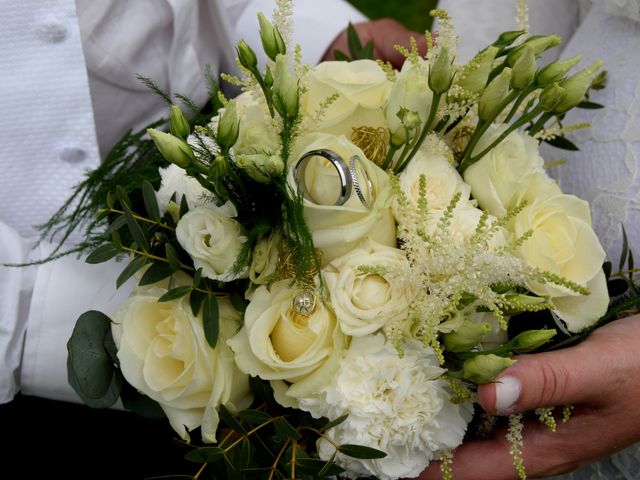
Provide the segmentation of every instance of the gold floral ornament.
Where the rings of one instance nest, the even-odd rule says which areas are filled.
[[[362,150],[366,157],[377,165],[382,167],[387,154],[390,137],[388,128],[379,127],[377,128],[365,126],[353,127],[353,131],[351,135],[351,141]]]

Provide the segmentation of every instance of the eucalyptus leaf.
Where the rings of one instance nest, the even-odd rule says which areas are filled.
[[[296,460],[296,473],[300,473],[312,475],[317,477],[338,475],[346,470],[344,469],[334,463],[314,458],[300,458]]]
[[[202,278],[202,268],[198,268],[195,272],[193,276],[193,285],[196,289],[198,287]]]
[[[125,207],[125,212],[124,216],[126,224],[130,232],[133,239],[138,246],[140,248],[144,251],[150,251],[150,246],[148,240],[144,231],[142,227],[134,217],[132,212]]]
[[[571,151],[577,151],[580,149],[576,145],[565,137],[561,136],[558,136],[553,138],[543,140],[548,144],[561,149]]]
[[[172,289],[167,292],[161,296],[158,300],[158,302],[165,302],[175,300],[180,298],[191,292],[192,288],[191,286],[181,286]]]
[[[158,403],[147,396],[139,392],[125,381],[123,382],[120,397],[125,408],[145,418],[152,419],[159,419],[167,417]]]
[[[193,315],[197,317],[200,311],[203,302],[207,295],[207,294],[201,291],[196,290],[192,290],[190,295],[189,302],[190,300],[190,305]]]
[[[127,192],[126,191],[122,186],[118,185],[117,187],[116,185],[115,193],[116,197],[121,205],[122,209],[131,209],[131,205],[132,205]]]
[[[117,278],[116,283],[117,289],[121,286],[139,270],[146,264],[147,260],[146,257],[136,256],[123,270]]]
[[[101,312],[93,310],[81,315],[77,321],[67,345],[67,370],[69,383],[87,405],[93,408],[107,408],[113,405],[120,395],[122,379],[121,375],[116,367],[106,346],[110,343],[111,331],[111,320]]]
[[[384,458],[388,455],[385,452],[369,447],[359,445],[347,444],[343,444],[338,447],[338,451],[343,454],[349,456],[353,458],[364,459],[377,459]]]
[[[279,417],[275,418],[275,422],[274,422],[276,433],[282,440],[286,439],[297,440],[300,438],[300,434],[296,430],[284,417]]]
[[[111,234],[111,232],[118,230],[124,226],[126,225],[126,221],[124,217],[125,216],[119,215],[106,229],[104,233],[105,236]]]
[[[145,179],[142,182],[142,189],[143,199],[146,211],[149,216],[149,218],[155,221],[159,221],[161,218],[159,207],[157,200],[156,193],[153,187],[149,181]]]
[[[107,243],[98,247],[94,250],[86,257],[85,262],[91,264],[97,264],[105,262],[113,258],[122,252],[111,243]]]
[[[165,279],[172,275],[174,271],[167,263],[161,262],[156,262],[151,265],[144,273],[142,277],[139,282],[141,286],[153,284]]]
[[[322,427],[321,431],[325,432],[330,429],[342,423],[348,418],[348,414],[345,414],[329,422],[325,425]]]
[[[586,100],[584,100],[577,105],[577,108],[588,109],[600,109],[604,108],[604,105],[594,102]]]
[[[213,294],[208,294],[204,300],[203,313],[203,327],[206,339],[211,348],[215,348],[218,339],[219,331],[219,308],[217,300]]]
[[[612,263],[611,261],[607,261],[603,263],[603,273],[605,274],[605,278],[608,280],[610,278],[612,271]]]
[[[222,448],[216,447],[200,447],[202,448],[197,448],[187,453],[184,458],[192,462],[199,463],[211,463],[219,460],[225,456],[225,452]]]
[[[241,424],[231,413],[224,405],[220,405],[219,408],[220,417],[230,428],[239,433],[243,434],[247,433],[245,428]]]
[[[175,248],[169,243],[165,243],[165,253],[169,266],[175,271],[181,270],[181,263],[177,252]]]
[[[238,413],[238,417],[252,425],[261,425],[266,423],[270,421],[273,417],[268,413],[264,411],[260,410],[251,409],[247,409]]]
[[[622,225],[623,242],[619,264],[619,271],[623,271],[624,269],[627,258],[629,251],[628,238],[626,233],[626,229]]]

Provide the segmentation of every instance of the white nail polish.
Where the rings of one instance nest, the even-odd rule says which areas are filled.
[[[521,383],[516,377],[506,376],[499,379],[496,383],[495,393],[496,395],[495,408],[498,413],[503,412],[513,406],[518,400],[521,390]]]

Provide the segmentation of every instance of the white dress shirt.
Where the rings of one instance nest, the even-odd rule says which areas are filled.
[[[201,105],[207,100],[203,66],[209,64],[216,71],[234,71],[234,45],[242,38],[260,53],[257,12],[270,16],[276,5],[272,0],[135,0],[17,0],[0,0],[0,38],[1,92],[4,100],[0,124],[0,263],[17,263],[44,258],[49,248],[46,244],[33,251],[31,245],[38,232],[33,226],[45,222],[65,200],[86,171],[97,166],[100,158],[128,128],[138,129],[167,114],[166,104],[136,79],[136,73],[153,79],[164,91],[186,95]],[[111,315],[128,293],[127,287],[115,291],[115,279],[123,266],[114,262],[91,267],[72,255],[38,267],[20,268],[0,267],[0,404],[10,401],[17,392],[61,400],[80,401],[66,381],[66,344],[78,315],[92,308]],[[315,64],[348,21],[362,21],[366,18],[342,0],[296,0],[294,11],[294,41],[303,46],[304,62]]]

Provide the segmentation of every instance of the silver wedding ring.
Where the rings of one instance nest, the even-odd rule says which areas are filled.
[[[364,167],[362,169],[367,188],[367,199],[362,190],[362,186],[356,171],[356,167],[357,163],[361,163],[361,159],[356,155],[351,157],[348,166],[343,158],[332,150],[324,149],[317,149],[305,153],[298,161],[295,166],[294,173],[298,185],[306,199],[315,203],[307,188],[305,180],[305,172],[310,160],[315,157],[322,157],[329,161],[337,171],[340,184],[340,188],[338,196],[333,205],[338,206],[344,205],[351,196],[353,190],[355,190],[358,197],[365,207],[370,208],[373,202],[373,190],[371,181]]]

